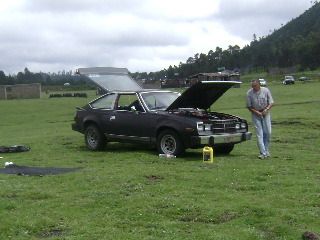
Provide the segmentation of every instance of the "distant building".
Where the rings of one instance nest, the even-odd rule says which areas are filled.
[[[40,98],[41,94],[41,84],[39,83],[33,83],[31,84],[27,84],[7,85],[0,85],[0,100],[17,99],[23,99]]]
[[[240,76],[239,72],[232,71],[228,70],[225,70],[221,72],[209,73],[198,73],[190,76],[186,79],[178,78],[161,80],[161,88],[174,88],[189,87],[194,84],[200,81],[239,81],[240,83]]]
[[[183,79],[164,79],[166,80],[161,80],[160,83],[160,87],[163,88],[178,88],[187,86],[185,84],[185,80]]]
[[[190,76],[187,81],[187,85],[192,85],[200,81],[240,81],[240,75],[241,74],[226,70],[222,72],[210,73],[200,73]]]

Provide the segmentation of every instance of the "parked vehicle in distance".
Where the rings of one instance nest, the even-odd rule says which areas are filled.
[[[108,92],[81,108],[77,108],[72,129],[84,134],[87,148],[94,151],[103,149],[107,142],[124,142],[141,143],[156,146],[159,153],[179,156],[188,148],[197,148],[205,146],[213,146],[216,152],[227,154],[233,150],[235,144],[251,139],[252,132],[248,132],[248,125],[246,120],[230,114],[208,111],[209,107],[230,88],[240,82],[236,81],[202,81],[193,85],[181,94],[176,92],[164,90],[130,89],[135,84],[125,84],[119,85],[123,80],[128,81],[128,74],[104,72],[96,68],[87,76]],[[107,86],[103,86],[103,79],[111,79],[113,76],[115,81],[111,81],[116,90],[111,90]]]
[[[258,79],[260,83],[260,86],[267,86],[267,81],[265,79],[261,78]]]
[[[288,75],[286,76],[285,77],[283,81],[284,86],[285,85],[294,84],[295,82],[295,80],[293,76]]]
[[[297,80],[301,81],[305,81],[312,80],[308,77],[304,76],[301,77]]]

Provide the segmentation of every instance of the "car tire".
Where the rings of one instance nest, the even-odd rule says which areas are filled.
[[[230,154],[230,153],[234,148],[234,144],[225,144],[221,145],[216,145],[214,146],[214,150],[216,154],[226,155]]]
[[[96,151],[103,150],[105,147],[106,143],[106,139],[102,132],[100,130],[96,125],[90,125],[86,128],[85,133],[85,141],[86,145],[89,150]]]
[[[184,146],[180,138],[176,132],[172,130],[165,130],[161,132],[160,133],[157,138],[157,148],[159,153],[162,154],[168,154],[172,155],[179,156],[183,154],[185,150]]]

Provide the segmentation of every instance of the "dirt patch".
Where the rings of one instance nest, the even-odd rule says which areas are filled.
[[[179,220],[183,222],[193,222],[211,224],[222,224],[233,220],[239,217],[239,214],[235,212],[226,211],[216,216],[208,216],[204,214],[198,213],[200,212],[191,211],[188,213],[186,213],[182,216],[181,216]]]
[[[287,105],[295,105],[308,104],[319,103],[320,101],[316,100],[312,100],[314,101],[307,101],[297,102],[285,103],[281,103],[277,104],[277,106],[284,105],[284,106]]]
[[[292,139],[294,138],[286,139],[281,139],[277,138],[279,139],[274,139],[273,141],[274,143],[287,144],[292,144],[301,142],[301,139]]]
[[[151,176],[144,176],[150,181],[156,181],[164,179],[163,177],[154,175],[149,175]]]
[[[49,229],[51,230],[47,230],[39,233],[38,236],[38,237],[43,238],[59,237],[63,236],[64,235],[64,231],[61,229]]]
[[[214,221],[215,224],[219,224],[228,222],[238,217],[239,214],[235,212],[231,212],[227,211],[225,212],[224,212],[215,218]]]
[[[9,199],[15,199],[19,196],[15,193],[9,193],[11,194],[3,195],[3,197],[5,197]]]
[[[292,125],[298,125],[302,126],[303,125],[307,125],[303,122],[294,120],[289,121],[291,120],[286,120],[284,121],[272,121],[272,124],[275,125],[287,125],[285,126]]]
[[[303,233],[302,238],[304,240],[318,240],[320,239],[318,235],[316,233],[310,232],[306,231],[308,232]]]
[[[277,120],[274,121],[273,119],[272,123],[273,125],[290,126],[307,126],[309,128],[319,128],[320,126],[320,124],[315,122],[307,122],[307,121],[302,119],[301,121],[296,119],[291,119],[293,120],[288,119],[290,120],[277,121]]]

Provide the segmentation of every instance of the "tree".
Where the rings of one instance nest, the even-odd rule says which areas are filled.
[[[5,85],[7,80],[7,78],[5,74],[1,69],[0,72],[0,85]]]

